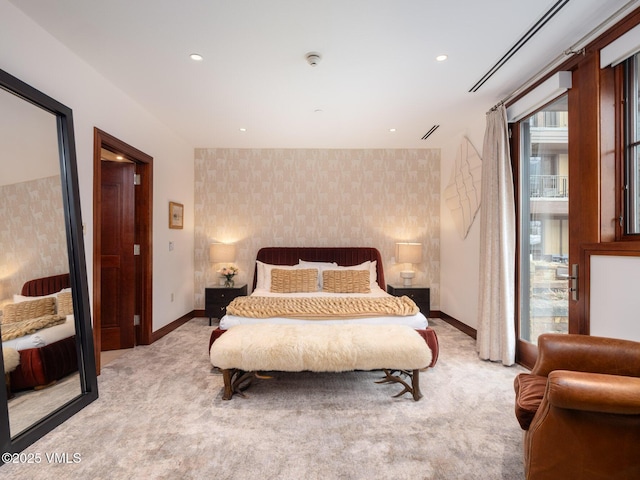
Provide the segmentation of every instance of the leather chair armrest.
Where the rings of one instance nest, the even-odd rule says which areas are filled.
[[[640,415],[640,378],[614,375],[558,370],[550,373],[548,378],[546,398],[550,405],[560,408],[596,412],[626,415]]]
[[[533,375],[548,376],[553,370],[566,370],[640,377],[640,342],[585,335],[569,334],[547,334],[539,335],[538,342],[539,351],[537,360],[531,372]]]

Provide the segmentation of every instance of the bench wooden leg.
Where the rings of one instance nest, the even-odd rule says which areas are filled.
[[[230,400],[235,393],[246,398],[244,391],[250,386],[254,378],[270,378],[272,377],[258,375],[256,372],[247,372],[236,369],[221,369],[224,382],[224,390],[222,400]],[[420,390],[419,381],[419,376],[420,370],[407,371],[405,370],[396,370],[382,369],[386,376],[375,383],[400,383],[404,388],[401,392],[393,396],[394,398],[402,396],[406,393],[410,393],[413,397],[414,401],[420,400],[423,396]],[[411,385],[399,376],[404,375],[411,378]]]
[[[233,392],[231,384],[232,371],[228,369],[223,369],[222,371],[224,383],[224,392],[222,398],[224,400],[229,400],[233,397]]]
[[[408,371],[402,370],[396,370],[383,369],[385,377],[375,383],[391,383],[393,382],[402,384],[405,388],[399,393],[393,396],[394,398],[399,397],[406,393],[411,393],[415,402],[422,398],[422,396],[419,385],[419,370]],[[395,374],[397,372],[411,378],[411,385],[404,381],[400,376]]]
[[[252,381],[256,376],[256,372],[246,372],[236,369],[221,369],[224,383],[224,392],[222,398],[224,400],[230,400],[235,393],[243,397],[245,397],[244,391],[251,385]]]
[[[413,370],[411,377],[412,379],[412,392],[414,401],[417,401],[421,399],[423,395],[421,393],[419,385],[419,374],[420,370]]]

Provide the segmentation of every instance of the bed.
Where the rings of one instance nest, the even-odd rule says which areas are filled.
[[[3,347],[12,348],[18,351],[20,358],[20,363],[17,368],[10,373],[10,383],[12,392],[34,388],[42,388],[78,370],[78,364],[75,334],[75,322],[72,311],[72,302],[65,313],[60,309],[60,317],[65,317],[57,324],[37,331],[33,333],[3,341]],[[63,274],[30,280],[24,284],[20,295],[14,295],[14,303],[25,302],[53,296],[56,296],[56,304],[59,305],[58,294],[63,293],[67,294],[64,299],[71,303],[70,288],[70,278],[68,274]]]
[[[391,297],[385,290],[385,280],[382,259],[378,249],[370,247],[266,247],[258,251],[254,273],[252,297],[284,297],[288,298],[305,297],[373,297],[383,299]],[[281,316],[277,314],[263,318],[235,314],[238,309],[234,302],[220,321],[220,326],[212,331],[209,347],[226,331],[238,325],[279,324],[302,325],[321,322],[325,324],[341,324],[345,323],[371,325],[390,324],[409,325],[421,335],[433,353],[430,368],[436,364],[439,348],[436,333],[428,325],[428,318],[421,312],[409,315],[382,315],[378,314],[347,319],[330,317],[309,319],[307,315],[302,315],[297,319],[295,314]],[[297,266],[301,269],[318,269],[318,279],[324,278],[322,274],[323,270],[334,270],[346,267],[369,271],[370,292],[361,294],[356,293],[341,294],[321,292],[323,284],[318,285],[318,292],[273,293],[270,288],[269,279],[274,270],[280,270],[278,266],[289,267]]]

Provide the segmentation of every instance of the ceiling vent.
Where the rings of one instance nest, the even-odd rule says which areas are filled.
[[[434,133],[437,128],[439,128],[439,125],[434,125],[422,136],[422,140],[425,140]]]
[[[473,93],[479,90],[482,85],[486,82],[500,69],[541,29],[570,1],[568,0],[559,0],[548,10],[544,14],[508,51],[469,91]]]

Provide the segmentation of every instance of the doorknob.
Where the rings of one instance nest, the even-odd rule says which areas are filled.
[[[570,285],[569,290],[572,296],[572,300],[577,301],[578,299],[578,264],[572,264],[571,271],[571,275],[568,277],[570,281]]]

